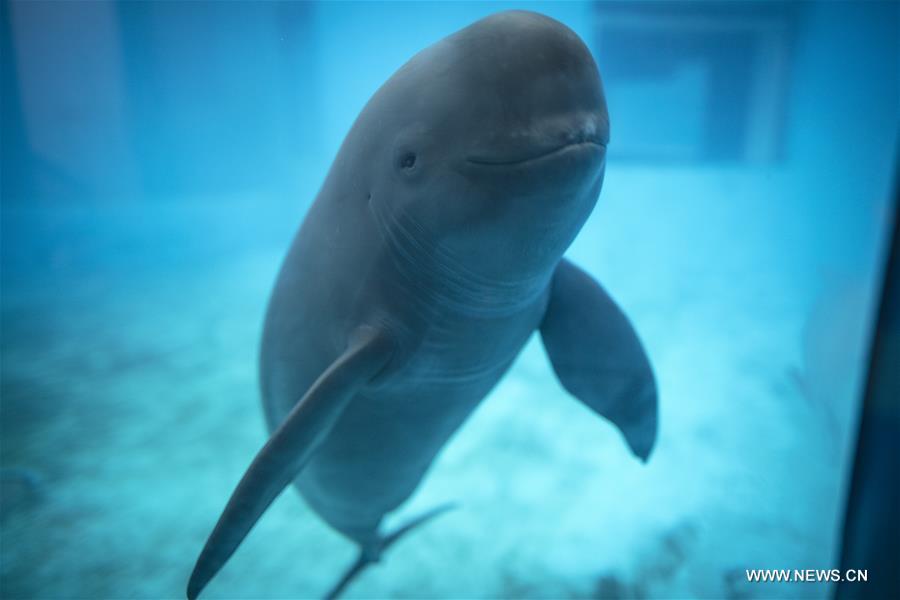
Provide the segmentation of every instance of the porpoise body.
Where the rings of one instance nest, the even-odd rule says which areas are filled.
[[[506,372],[532,333],[539,329],[557,377],[571,394],[618,427],[634,453],[646,461],[656,438],[657,392],[650,364],[634,330],[613,301],[591,277],[562,256],[595,206],[603,179],[609,123],[599,72],[589,51],[575,33],[557,21],[532,12],[510,11],[484,18],[415,55],[376,92],[352,126],[283,263],[266,315],[260,363],[262,399],[271,437],[240,482],[200,556],[187,589],[193,599],[224,564],[275,497],[292,481],[318,516],[360,546],[360,559],[330,595],[335,595],[397,536],[380,533],[382,518],[412,495],[442,447]]]

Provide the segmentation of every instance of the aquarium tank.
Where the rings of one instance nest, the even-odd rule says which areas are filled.
[[[634,326],[653,369],[658,395],[658,431],[649,461],[636,459],[613,423],[594,414],[561,385],[536,330],[499,382],[442,448],[412,497],[386,518],[388,530],[449,501],[456,507],[404,536],[342,591],[345,598],[828,598],[848,585],[849,596],[883,588],[885,573],[845,550],[845,517],[862,462],[860,427],[880,330],[878,316],[894,310],[881,299],[895,214],[900,70],[900,4],[894,1],[259,2],[3,0],[0,4],[2,83],[2,161],[0,226],[0,597],[9,599],[182,598],[196,560],[236,485],[270,435],[260,401],[259,366],[264,317],[281,264],[354,121],[378,88],[416,53],[488,15],[515,8],[544,14],[569,27],[589,48],[602,78],[610,124],[603,191],[565,256],[602,284]],[[289,486],[265,512],[232,557],[202,592],[201,598],[321,598],[354,561],[357,550]],[[881,535],[895,563],[899,536],[875,511],[856,536]],[[303,285],[327,287],[331,273]]]

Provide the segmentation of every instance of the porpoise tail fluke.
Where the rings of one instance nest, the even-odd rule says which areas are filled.
[[[453,502],[440,505],[410,520],[386,536],[377,538],[376,544],[369,548],[362,548],[356,561],[351,565],[340,579],[329,591],[324,597],[325,600],[336,600],[346,588],[368,565],[378,562],[387,549],[407,533],[423,524],[448,511],[455,509],[457,505]]]

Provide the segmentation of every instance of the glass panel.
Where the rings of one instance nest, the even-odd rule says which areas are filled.
[[[604,81],[611,126],[603,191],[566,256],[604,285],[641,337],[659,388],[659,432],[647,464],[632,456],[620,431],[564,390],[536,331],[499,382],[439,453],[414,495],[386,518],[385,532],[448,500],[460,507],[409,534],[347,588],[348,597],[634,597],[769,598],[826,597],[829,582],[752,582],[746,570],[840,568],[838,538],[889,219],[900,98],[897,2],[699,2],[536,2],[526,5],[569,26],[590,48]],[[357,116],[380,86],[415,53],[483,17],[516,6],[499,3],[287,2],[2,2],[2,264],[0,398],[0,596],[13,598],[174,597],[183,594],[194,563],[233,489],[269,435],[257,381],[264,316],[284,256]],[[319,516],[342,508],[304,503],[293,488],[278,498],[204,593],[207,597],[319,597],[356,557],[356,547]],[[509,67],[485,51],[480,66],[493,76],[455,96],[446,131],[460,135]],[[390,164],[394,131],[341,180],[342,189],[361,191]],[[363,287],[324,270],[305,284],[338,308]],[[316,229],[321,254],[338,253],[366,237],[338,218],[333,230]],[[440,386],[401,380],[391,411],[434,403]],[[395,115],[415,114],[417,98],[441,103],[427,90],[457,72],[434,64]],[[361,443],[424,435],[418,426],[358,429]],[[493,99],[498,106],[515,106],[534,82],[524,76]],[[416,198],[443,208],[469,200],[455,196],[437,204],[444,178]],[[474,355],[504,342],[493,332],[468,347]],[[420,270],[398,301],[434,282]],[[329,318],[319,315],[293,331],[299,341]],[[413,365],[442,365],[438,342]],[[350,483],[362,490],[391,485],[373,475]],[[459,372],[436,370],[447,386],[461,386]],[[418,251],[450,252],[450,236]],[[340,342],[317,337],[322,357]],[[449,148],[452,141],[431,136],[431,148]],[[382,472],[400,473],[411,461],[399,461]],[[573,356],[596,359],[589,343]],[[453,328],[436,319],[427,331]],[[483,332],[506,331],[486,322]]]

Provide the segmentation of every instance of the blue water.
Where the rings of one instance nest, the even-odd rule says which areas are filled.
[[[350,124],[378,85],[419,49],[493,11],[522,6],[554,16],[574,29],[592,47],[605,80],[613,131],[604,188],[596,209],[568,254],[613,293],[643,338],[660,384],[660,432],[656,453],[645,467],[630,456],[617,431],[572,400],[557,383],[537,337],[449,445],[397,520],[450,499],[462,507],[408,537],[346,592],[354,598],[826,597],[825,584],[750,584],[745,568],[836,568],[837,533],[886,225],[900,102],[899,5],[891,2],[697,5],[589,3],[40,3],[3,3],[3,130],[0,418],[0,595],[4,598],[181,598],[193,562],[239,477],[266,438],[257,389],[256,359],[263,312],[280,261]],[[354,557],[355,547],[325,526],[291,489],[279,498],[205,593],[208,598],[317,598]]]

